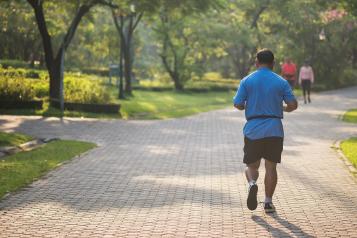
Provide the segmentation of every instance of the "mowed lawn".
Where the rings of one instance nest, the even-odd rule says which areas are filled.
[[[357,169],[357,137],[353,137],[355,138],[352,138],[345,140],[341,143],[341,148],[343,152],[346,156]]]
[[[117,103],[121,104],[120,113],[115,114],[97,113],[92,113],[76,111],[65,111],[63,116],[70,117],[106,118],[121,119],[162,119],[182,117],[198,113],[226,107],[232,104],[232,99],[234,95],[234,90],[221,91],[217,92],[213,91],[209,92],[177,92],[173,90],[161,91],[134,90],[133,95],[123,100],[115,99],[108,103]],[[28,109],[4,109],[0,110],[0,114],[17,115],[36,115],[48,117],[58,117],[62,116],[61,111],[55,108],[49,107],[49,102],[44,102],[44,108],[40,110]],[[117,88],[111,87],[112,93],[116,92]]]
[[[343,117],[343,121],[349,122],[352,123],[357,123],[357,109],[352,109],[350,110],[349,110],[345,113]]]
[[[50,170],[60,165],[65,161],[69,160],[78,155],[96,146],[94,144],[86,142],[58,140],[59,141],[54,141],[44,145],[44,146],[31,151],[22,152],[12,155],[0,158],[0,198],[4,196],[6,193],[14,191],[33,182],[35,180],[39,178]]]
[[[133,96],[126,100],[121,100],[120,102],[122,106],[121,111],[122,117],[125,119],[159,119],[176,118],[190,115],[198,113],[226,107],[232,105],[232,99],[234,95],[234,91],[220,92],[205,92],[201,93],[185,92],[163,91],[164,92],[141,91],[134,91]]]
[[[24,143],[34,139],[30,136],[18,133],[10,133],[0,132],[0,146],[17,146]]]

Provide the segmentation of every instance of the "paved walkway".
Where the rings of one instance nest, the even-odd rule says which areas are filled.
[[[214,111],[180,119],[157,121],[135,121],[66,119],[62,121],[44,118],[0,116],[0,129],[14,130],[40,137],[57,137],[97,142],[100,146],[84,156],[61,167],[25,189],[0,201],[0,237],[282,237],[357,237],[357,184],[331,146],[335,140],[357,135],[357,126],[339,121],[338,117],[347,109],[357,105],[357,88],[349,88],[313,96],[313,104],[300,106],[298,112],[287,115],[285,119],[286,138],[283,162],[279,168],[279,182],[274,200],[277,208],[277,214],[272,216],[265,215],[261,206],[253,213],[246,208],[247,187],[243,173],[241,132],[244,121],[242,113],[231,109]],[[259,200],[263,198],[262,178],[265,172],[261,169]]]

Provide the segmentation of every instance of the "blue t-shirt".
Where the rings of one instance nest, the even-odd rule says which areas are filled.
[[[234,98],[234,104],[245,105],[245,114],[247,121],[244,127],[243,132],[246,137],[253,140],[269,137],[284,137],[283,126],[281,120],[283,117],[283,101],[286,103],[294,101],[295,97],[287,81],[267,68],[263,67],[252,73],[241,80],[240,85]]]

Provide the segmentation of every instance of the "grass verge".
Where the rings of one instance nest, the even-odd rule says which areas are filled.
[[[133,96],[128,97],[124,100],[116,100],[112,102],[121,104],[121,114],[108,114],[90,113],[74,111],[65,111],[63,116],[72,117],[107,118],[140,119],[163,119],[181,117],[190,115],[215,109],[223,108],[231,105],[234,94],[234,91],[220,92],[204,92],[200,93],[194,92],[187,92],[165,91],[160,92],[141,90],[133,90]],[[0,114],[21,115],[36,115],[48,117],[51,116],[58,117],[62,116],[60,110],[49,107],[49,103],[45,103],[42,110],[17,109],[5,110],[0,110]],[[117,87],[108,87],[107,90],[109,90],[111,94],[117,93]]]
[[[31,183],[52,169],[58,166],[65,161],[70,159],[86,151],[95,147],[95,144],[86,142],[61,140],[57,141],[54,141],[44,145],[44,146],[34,150],[25,152],[20,152],[16,154],[8,156],[3,160],[0,160],[0,198],[4,196],[6,193],[11,192]]]
[[[353,123],[357,123],[357,109],[350,109],[352,110],[348,110],[343,116],[343,121]]]
[[[18,133],[12,133],[0,132],[0,146],[17,146],[24,143],[34,139],[30,136]]]
[[[346,157],[349,159],[353,166],[357,168],[357,137],[353,137],[353,138],[348,139],[341,142],[341,148]]]

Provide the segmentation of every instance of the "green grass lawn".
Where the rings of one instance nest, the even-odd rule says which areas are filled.
[[[341,148],[343,152],[346,156],[357,169],[357,137],[353,137],[355,138],[352,138],[345,140],[341,143]]]
[[[0,132],[0,146],[17,146],[28,141],[32,140],[33,138],[30,136],[18,133],[12,133]]]
[[[211,92],[197,93],[183,92],[165,91],[161,92],[141,91],[134,91],[133,96],[127,100],[122,100],[118,102],[122,104],[121,114],[124,119],[161,119],[174,118],[186,116],[215,109],[223,108],[232,104],[233,91],[228,92]]]
[[[32,151],[22,152],[8,156],[4,159],[0,161],[0,198],[8,192],[14,191],[24,186],[29,184],[43,175],[50,170],[58,166],[65,161],[70,159],[96,146],[94,144],[85,142],[60,140],[58,141],[54,141]]]
[[[353,123],[357,123],[357,109],[352,109],[348,111],[343,115],[343,121]]]
[[[110,102],[121,104],[120,114],[105,114],[91,113],[72,111],[65,111],[63,116],[72,117],[107,118],[140,119],[161,119],[181,117],[207,111],[226,107],[231,105],[234,94],[234,91],[220,92],[206,92],[198,93],[188,92],[164,91],[160,92],[141,90],[134,90],[133,95],[124,100],[119,100],[115,99]],[[0,114],[23,115],[30,115],[51,116],[60,117],[61,113],[60,110],[49,107],[48,103],[45,103],[42,110],[17,109],[5,110],[0,110]],[[112,95],[118,92],[116,87],[108,87]]]

